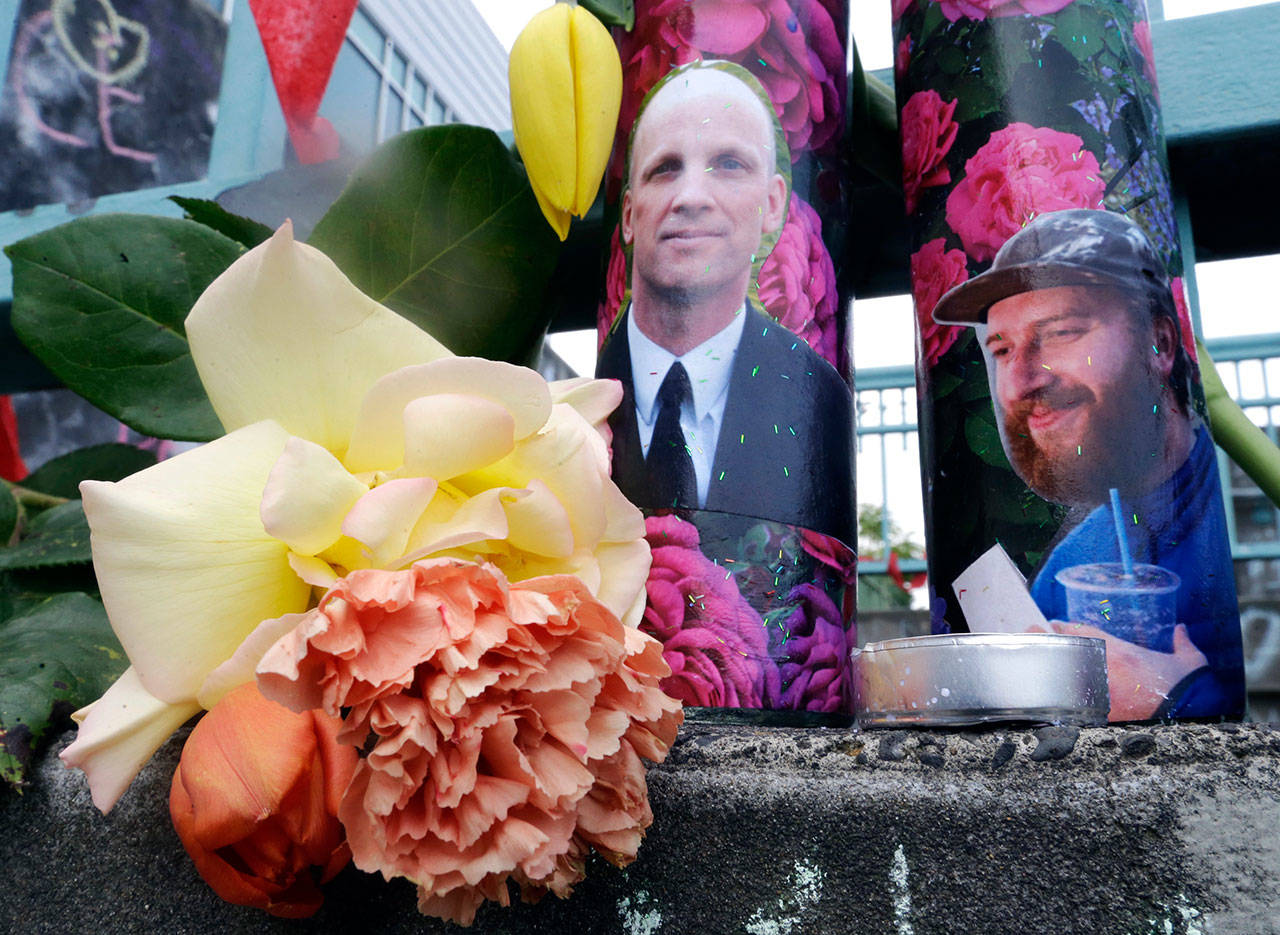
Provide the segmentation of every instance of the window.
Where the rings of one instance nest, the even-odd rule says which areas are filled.
[[[381,82],[378,70],[349,42],[343,44],[336,61],[335,67],[320,109],[322,114],[331,121],[346,145],[359,151],[371,147],[375,140],[377,131],[377,104]]]
[[[403,112],[403,101],[397,92],[388,89],[381,138],[384,140],[399,133],[401,129],[401,123]]]
[[[361,8],[357,7],[319,112],[331,120],[349,149],[365,150],[408,128],[445,123],[456,118],[390,36]]]
[[[407,87],[408,67],[408,61],[401,53],[393,50],[391,58],[391,78],[402,89]]]
[[[386,36],[361,9],[357,8],[353,16],[347,33],[348,41],[355,40],[361,50],[376,60],[380,60]]]
[[[428,110],[427,122],[432,125],[441,124],[446,122],[446,109],[444,104],[437,95],[432,94]]]

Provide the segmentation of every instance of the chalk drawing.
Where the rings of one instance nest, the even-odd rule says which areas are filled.
[[[97,119],[104,147],[115,155],[141,162],[153,162],[157,155],[116,143],[111,125],[113,101],[141,104],[141,96],[120,86],[138,76],[146,66],[149,58],[150,32],[143,24],[120,15],[107,0],[53,0],[50,9],[32,15],[22,25],[14,45],[15,64],[11,71],[11,84],[20,114],[39,132],[55,141],[77,147],[89,147],[91,143],[82,137],[50,126],[41,118],[27,91],[25,62],[35,43],[44,33],[52,31],[63,53],[76,70],[94,81],[97,87]],[[87,60],[72,38],[75,16],[86,7],[91,7],[87,22],[93,37],[94,62]],[[128,39],[133,39],[133,53],[126,61],[119,61]]]

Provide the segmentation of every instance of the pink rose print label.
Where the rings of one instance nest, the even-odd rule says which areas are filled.
[[[964,165],[964,176],[947,198],[945,218],[975,262],[991,261],[998,249],[1037,215],[1068,208],[1100,208],[1106,186],[1096,156],[1083,148],[1083,139],[1073,134],[1015,122],[993,133],[984,145]]]
[[[653,557],[641,629],[663,643],[663,656],[673,673],[660,684],[665,692],[691,706],[749,708],[846,716],[851,712],[850,652],[857,640],[851,619],[857,559],[840,541],[779,524],[702,514],[690,520],[666,514],[647,517],[646,530]]]

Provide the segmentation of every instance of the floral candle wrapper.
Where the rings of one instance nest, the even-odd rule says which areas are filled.
[[[669,512],[646,516],[646,534],[653,556],[641,629],[663,642],[663,655],[673,673],[661,683],[665,691],[689,707],[749,709],[846,718],[852,711],[850,652],[857,642],[853,614],[856,584],[856,558],[849,548],[834,538],[783,524],[699,510],[685,515]]]
[[[848,10],[843,0],[640,0],[634,30],[616,34],[624,70],[621,115],[606,184],[606,223],[613,228],[598,316],[601,348],[596,375],[620,380],[625,396],[611,418],[613,478],[630,499],[649,512],[674,509],[701,533],[701,551],[708,567],[724,558],[711,543],[742,542],[747,528],[774,526],[852,543],[854,534],[853,429],[848,296],[838,268],[845,216],[838,152],[845,123],[845,59]],[[780,655],[772,650],[766,626],[780,608],[752,589],[738,597],[717,596],[717,624],[734,632],[728,636],[701,625],[689,633],[671,633],[668,647],[706,643],[688,669],[686,704],[743,708],[821,710],[828,700],[788,695],[776,685]],[[797,591],[788,607],[830,600],[818,577],[790,576],[783,596],[807,583],[813,593]],[[719,664],[705,661],[716,653],[765,663],[729,661],[736,676],[713,686],[694,671],[706,665],[721,679]],[[825,606],[803,611],[815,620],[832,620],[843,635],[853,612],[846,616]],[[817,662],[791,662],[810,673],[787,678],[799,685],[820,678]],[[741,527],[733,534],[718,532],[728,524]]]
[[[1143,0],[895,0],[896,76],[917,330],[917,380],[934,631],[987,629],[990,621],[966,619],[958,577],[997,543],[1012,559],[1051,630],[1103,637],[1107,641],[1112,720],[1242,715],[1244,698],[1240,628],[1224,510],[1186,304],[1147,12]],[[1173,608],[1157,609],[1160,601],[1131,569],[1155,566],[1178,580]]]

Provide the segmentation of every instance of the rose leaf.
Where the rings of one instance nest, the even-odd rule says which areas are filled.
[[[196,372],[183,327],[186,315],[203,290],[244,251],[240,244],[194,221],[138,215],[106,214],[82,218],[34,235],[4,248],[13,263],[14,291],[11,323],[24,344],[69,388],[144,435],[189,440],[209,440],[223,432]]]
[[[606,26],[618,26],[630,31],[633,27],[635,19],[634,0],[581,0],[581,5],[593,14]]]
[[[0,547],[8,542],[17,524],[19,517],[19,507],[7,484],[0,484]]]
[[[0,549],[0,571],[37,569],[88,562],[92,559],[88,525],[80,500],[74,500],[51,508],[41,513],[32,520],[24,537],[15,546]]]
[[[230,212],[215,201],[174,195],[168,199],[182,208],[187,218],[214,230],[250,249],[269,239],[272,234],[271,228],[255,220]]]
[[[34,753],[56,720],[98,698],[127,667],[129,663],[109,624],[102,605],[84,593],[59,594],[19,611],[18,615],[0,621],[0,777],[16,788],[23,783]]]
[[[22,481],[22,486],[40,493],[71,499],[79,498],[78,485],[83,480],[117,481],[155,464],[157,460],[155,454],[132,445],[116,443],[109,443],[81,448],[50,460]]]
[[[528,358],[549,322],[545,291],[559,251],[556,237],[543,218],[523,170],[491,130],[453,124],[406,132],[383,145],[353,173],[347,187],[317,225],[309,243],[328,254],[360,290],[419,325],[458,355],[522,362]]]

